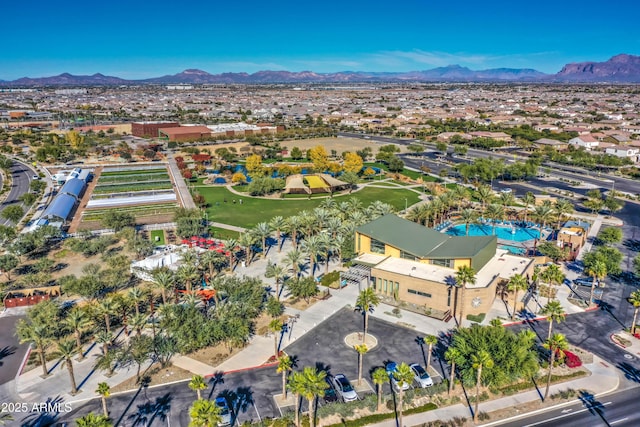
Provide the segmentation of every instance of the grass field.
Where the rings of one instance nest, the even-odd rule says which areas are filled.
[[[143,169],[138,169],[132,168],[131,170],[113,171],[103,171],[100,176],[117,176],[136,175],[154,173],[165,171],[166,173],[166,166],[159,165],[158,167]]]
[[[215,239],[225,240],[234,239],[238,239],[240,233],[230,230],[217,227],[209,227],[210,232]]]
[[[150,237],[152,242],[157,246],[161,246],[165,245],[165,235],[164,230],[153,230],[151,231],[150,232]]]
[[[311,210],[318,206],[324,199],[320,198],[287,200],[277,199],[263,199],[247,197],[241,197],[232,193],[224,187],[198,187],[197,191],[204,196],[209,206],[207,210],[209,220],[217,222],[250,228],[263,221],[267,221],[278,215],[285,217],[292,216],[305,209]],[[345,201],[351,198],[358,198],[365,207],[377,199],[393,206],[398,210],[405,209],[405,198],[408,206],[420,201],[418,194],[410,190],[377,188],[365,188],[354,194],[334,197],[337,202]],[[230,202],[235,199],[242,199],[242,204]],[[226,198],[227,203],[223,203]]]

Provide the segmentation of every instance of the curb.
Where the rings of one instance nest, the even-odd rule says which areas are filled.
[[[507,327],[520,324],[524,324],[528,322],[545,320],[549,317],[547,316],[540,316],[530,319],[511,322],[505,323],[502,324],[503,327]],[[582,311],[584,312],[589,312],[597,310],[600,308],[597,304],[596,306],[587,308]],[[580,312],[575,312],[577,313],[566,313],[566,316],[577,314],[580,314]]]

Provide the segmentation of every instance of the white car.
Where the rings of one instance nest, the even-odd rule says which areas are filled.
[[[217,397],[215,400],[216,405],[220,410],[220,414],[221,420],[218,424],[219,427],[230,426],[231,424],[231,412],[228,406],[226,399],[223,397]]]
[[[344,374],[338,374],[333,377],[333,383],[336,391],[345,403],[346,402],[354,401],[358,399],[358,396],[356,392],[353,388],[349,381]]]
[[[430,387],[434,384],[432,379],[430,376],[422,366],[416,363],[414,363],[409,366],[414,374],[414,379],[418,384],[422,388]]]
[[[397,364],[394,362],[389,362],[385,367],[385,369],[390,378],[392,386],[395,391],[401,391],[399,390],[405,391],[410,388],[410,384],[405,382],[401,388],[394,375],[397,370]]]

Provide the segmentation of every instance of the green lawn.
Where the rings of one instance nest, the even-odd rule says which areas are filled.
[[[250,228],[263,221],[268,221],[273,217],[279,215],[285,218],[294,215],[303,210],[311,210],[318,206],[325,199],[263,199],[247,197],[242,197],[232,193],[224,187],[198,187],[197,191],[204,196],[209,206],[207,210],[209,220],[217,222]],[[358,198],[365,207],[377,199],[390,204],[398,210],[405,209],[405,198],[408,206],[418,202],[419,200],[418,194],[410,190],[377,188],[366,188],[351,195],[335,196],[337,202],[345,201],[351,198]],[[241,198],[242,204],[238,203]],[[227,203],[223,203],[226,198]],[[236,200],[235,205],[232,200]]]
[[[151,231],[150,232],[150,237],[152,242],[157,246],[161,246],[165,245],[165,235],[164,230],[153,230]]]
[[[209,227],[209,230],[213,238],[222,240],[237,239],[238,239],[240,233],[230,230],[217,227]]]

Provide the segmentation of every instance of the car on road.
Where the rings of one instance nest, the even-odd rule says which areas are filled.
[[[578,278],[573,281],[576,285],[580,286],[584,286],[591,287],[593,283],[593,279],[591,278]],[[596,286],[600,286],[600,281],[596,281]]]
[[[33,175],[32,178],[34,180],[38,180],[41,178],[37,175]]]
[[[329,403],[336,402],[338,401],[338,397],[336,393],[335,389],[330,378],[328,376],[324,378],[328,386],[325,390],[325,395],[324,393],[323,399],[324,403]]]
[[[409,366],[414,374],[414,379],[418,385],[422,388],[424,388],[433,386],[433,380],[423,367],[416,363],[414,363]]]
[[[338,374],[333,377],[333,383],[337,394],[341,397],[344,402],[348,402],[357,400],[358,396],[347,378],[344,374]]]
[[[218,427],[231,426],[231,412],[228,405],[227,400],[223,397],[218,397],[214,400],[216,405],[220,410],[220,415],[221,419],[218,423]]]
[[[409,383],[403,383],[401,388],[400,386],[394,375],[394,374],[397,370],[397,364],[394,362],[389,362],[385,365],[385,369],[390,378],[391,383],[394,390],[398,391],[401,389],[404,391],[408,389],[409,389],[410,385]]]

